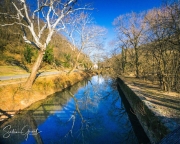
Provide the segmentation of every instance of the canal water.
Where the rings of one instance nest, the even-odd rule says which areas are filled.
[[[95,76],[87,80],[78,83],[71,87],[66,89],[62,92],[56,93],[50,96],[46,99],[41,101],[34,104],[26,110],[23,111],[23,114],[19,114],[15,116],[2,125],[0,131],[0,144],[42,144],[40,143],[48,144],[117,144],[134,144],[138,143],[127,114],[116,87],[116,85],[111,78],[99,76]]]

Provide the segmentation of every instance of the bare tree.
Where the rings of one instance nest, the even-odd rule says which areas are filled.
[[[176,3],[164,5],[161,9],[156,9],[150,10],[147,14],[145,18],[149,28],[149,35],[148,37],[150,42],[151,42],[149,51],[152,53],[152,56],[155,60],[157,77],[158,77],[161,89],[165,91],[171,91],[171,89],[175,89],[177,92],[179,88],[178,86],[179,82],[179,70],[180,72],[179,65],[180,61],[179,60],[180,53],[179,48],[180,41],[179,36],[180,29],[179,20],[179,15],[180,9],[179,4],[175,2]]]
[[[117,39],[116,41],[117,45],[120,49],[120,53],[114,55],[109,59],[110,63],[115,63],[115,65],[111,65],[112,67],[116,67],[121,65],[122,69],[126,68],[126,73],[136,71],[136,77],[143,76],[144,80],[146,79],[159,82],[160,88],[164,91],[173,91],[180,92],[180,58],[179,60],[180,54],[180,2],[175,0],[165,0],[165,3],[160,8],[152,9],[144,13],[137,14],[133,13],[120,16],[114,20],[113,24],[117,33]]]
[[[139,78],[139,64],[140,66],[139,59],[140,56],[139,51],[139,47],[142,43],[143,45],[144,35],[144,31],[146,27],[146,24],[142,21],[144,21],[143,17],[144,13],[137,14],[133,12],[129,14],[122,15],[116,18],[113,23],[117,32],[118,32],[120,42],[123,44],[123,48],[128,45],[128,47],[134,49],[135,55],[135,61],[136,73],[136,77]]]
[[[76,52],[76,57],[72,71],[78,66],[78,62],[79,58],[81,55],[83,53],[89,56],[90,56],[95,53],[102,48],[103,37],[106,33],[107,30],[105,28],[95,25],[92,18],[91,18],[90,14],[83,12],[79,13],[77,13],[73,16],[68,19],[73,22],[67,25],[65,31],[68,35],[69,36],[71,41],[73,44],[73,49],[77,49]]]
[[[10,13],[0,13],[0,14],[6,16],[4,17],[10,18],[14,20],[14,22],[7,23],[5,24],[1,24],[1,26],[9,26],[16,25],[20,26],[21,29],[23,33],[23,37],[24,41],[25,42],[34,46],[38,49],[39,53],[37,58],[32,68],[30,76],[28,78],[24,87],[27,89],[31,88],[34,81],[36,77],[37,72],[40,66],[47,47],[50,42],[52,37],[55,32],[55,31],[59,31],[64,29],[65,27],[64,23],[64,19],[70,14],[78,10],[85,9],[86,6],[82,8],[75,8],[75,6],[77,2],[77,0],[69,0],[65,1],[57,0],[36,0],[37,3],[32,6],[34,7],[32,7],[24,0],[20,0],[13,2],[12,0],[12,4],[16,12],[15,16]],[[41,37],[43,36],[44,38]],[[32,41],[31,39],[32,36]]]

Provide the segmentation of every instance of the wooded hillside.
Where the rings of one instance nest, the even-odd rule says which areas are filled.
[[[114,50],[112,50],[112,58],[106,60],[103,64],[102,62],[102,67],[112,67],[112,70],[115,75],[133,75],[137,78],[141,78],[150,80],[154,82],[159,82],[160,88],[164,91],[173,91],[180,92],[180,3],[176,1],[168,1],[163,4],[161,8],[155,9],[150,10],[146,12],[136,13],[133,12],[125,15],[121,15],[115,19],[113,23],[115,28],[117,37],[116,42],[116,46]]]
[[[27,70],[27,71],[31,71],[32,64],[34,63],[37,57],[38,53],[37,49],[35,48],[31,45],[25,43],[22,37],[23,35],[22,31],[19,27],[21,26],[15,25],[11,25],[9,26],[0,26],[0,54],[1,52],[0,61],[0,65],[16,65],[21,67]],[[53,35],[52,40],[48,46],[47,50],[44,56],[43,63],[41,67],[45,66],[49,68],[70,68],[72,67],[76,57],[76,53],[78,53],[78,49],[72,50],[71,45],[71,43],[63,36],[59,33],[57,33]],[[2,13],[13,13],[13,9],[11,2],[13,1],[9,0],[2,0],[0,3],[0,8]],[[83,54],[79,58],[78,62],[82,65],[79,66],[84,67],[91,66],[91,62],[89,57],[87,55]],[[14,22],[12,18],[5,15],[0,15],[1,24],[2,22],[7,23]],[[42,36],[42,40],[46,35],[46,31]],[[31,35],[27,33],[27,37]],[[41,24],[43,24],[43,21],[40,21]],[[34,39],[30,37],[29,37],[29,39]],[[37,29],[37,27],[34,28]]]

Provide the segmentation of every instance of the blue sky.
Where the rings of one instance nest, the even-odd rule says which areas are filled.
[[[132,11],[136,12],[140,12],[146,10],[151,9],[155,7],[160,7],[162,2],[162,0],[78,0],[78,3],[83,4],[91,4],[91,7],[95,9],[94,10],[89,12],[92,13],[92,16],[95,20],[97,25],[105,27],[108,31],[107,37],[106,40],[106,48],[108,45],[109,41],[111,41],[115,36],[114,28],[113,27],[112,23],[116,17],[117,17],[120,15],[132,12]],[[36,0],[27,0],[31,5],[36,4]]]
[[[135,12],[139,12],[150,9],[154,7],[159,7],[161,4],[161,0],[83,0],[87,3],[92,3],[92,7],[94,8],[93,15],[95,18],[97,23],[101,25],[108,26],[106,27],[110,27],[112,26],[111,24],[114,19],[115,18],[120,15],[122,14],[129,13],[133,11]]]
[[[161,5],[162,0],[79,0],[87,3],[91,3],[94,9],[92,13],[92,15],[95,19],[97,25],[103,26],[108,29],[107,43],[113,38],[114,34],[114,30],[112,24],[113,20],[120,15],[132,12],[132,11],[136,12],[140,12],[146,10],[151,9],[155,7],[160,7]]]

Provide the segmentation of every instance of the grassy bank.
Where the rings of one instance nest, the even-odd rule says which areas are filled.
[[[0,66],[0,76],[16,75],[19,74],[28,74],[28,72],[24,70],[24,69],[17,66]]]
[[[23,109],[29,106],[33,103],[40,100],[45,99],[47,96],[52,94],[58,91],[60,91],[80,81],[93,75],[95,74],[92,72],[77,71],[79,72],[74,72],[68,75],[65,73],[60,74],[62,75],[57,75],[42,77],[37,79],[34,84],[32,88],[32,90],[28,91],[23,89],[24,82],[16,84],[14,84],[3,86],[0,87],[0,111],[1,115],[0,119],[4,119],[7,118],[12,115],[18,111]]]

